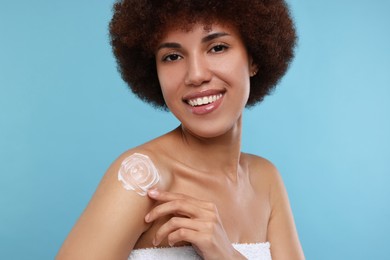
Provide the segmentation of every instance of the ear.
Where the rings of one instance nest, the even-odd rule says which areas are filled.
[[[249,62],[249,69],[250,77],[254,77],[257,73],[258,71],[258,67],[256,63],[255,64],[252,57],[250,57]]]

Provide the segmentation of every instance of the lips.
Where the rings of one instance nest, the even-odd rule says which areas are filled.
[[[225,91],[221,90],[209,89],[210,90],[205,90],[198,92],[193,93],[186,95],[183,97],[183,101],[193,107],[196,106],[206,105],[212,103],[216,101],[222,97]]]
[[[201,92],[193,93],[186,95],[182,100],[190,106],[190,111],[195,114],[200,115],[208,114],[209,113],[217,109],[219,106],[221,102],[224,95],[224,91],[218,90],[206,90]]]
[[[216,94],[218,95],[213,95],[201,97],[196,98],[187,100],[186,102],[191,106],[193,107],[198,106],[205,105],[213,103],[222,97],[222,94]]]

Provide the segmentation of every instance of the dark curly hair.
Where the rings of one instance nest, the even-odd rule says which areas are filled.
[[[270,93],[286,71],[294,55],[294,49],[296,41],[295,29],[285,0],[138,0],[122,0],[114,4],[113,10],[114,14],[109,26],[112,49],[118,63],[118,69],[122,77],[136,95],[144,101],[149,103],[158,108],[167,109],[161,90],[157,74],[155,59],[155,51],[156,45],[167,29],[173,26],[189,30],[193,24],[200,22],[208,26],[215,22],[226,22],[237,27],[242,37],[248,52],[257,66],[258,74],[250,79],[250,95],[246,106],[251,106],[263,100],[266,95]]]

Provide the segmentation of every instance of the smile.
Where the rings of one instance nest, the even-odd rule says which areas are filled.
[[[221,94],[217,94],[219,95],[213,95],[202,97],[200,97],[192,99],[187,100],[187,102],[189,105],[193,107],[205,105],[213,103],[218,100],[224,95]]]

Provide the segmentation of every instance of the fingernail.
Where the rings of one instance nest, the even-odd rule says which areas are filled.
[[[170,247],[173,247],[174,245],[174,243],[170,241],[168,243]]]
[[[145,217],[145,221],[148,222],[150,221],[150,214],[148,213]]]
[[[154,246],[157,246],[158,245],[156,239],[154,237],[152,242]]]
[[[158,196],[159,192],[157,190],[153,189],[154,190],[151,190],[148,192],[149,196],[154,197]]]

